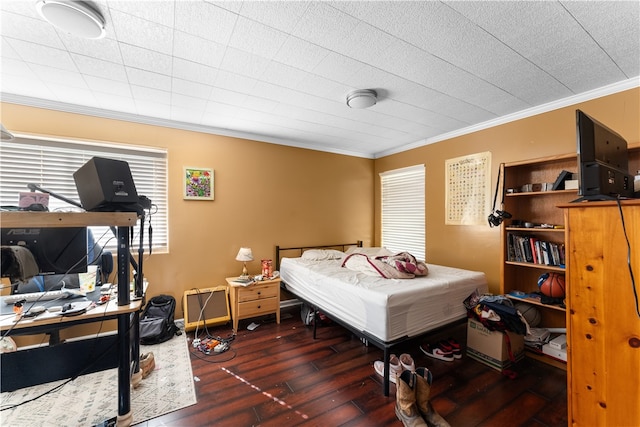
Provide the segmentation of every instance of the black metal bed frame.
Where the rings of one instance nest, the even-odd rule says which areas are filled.
[[[318,313],[321,312],[334,322],[348,330],[366,343],[371,343],[383,351],[384,370],[383,371],[383,390],[384,396],[389,396],[390,355],[393,347],[415,337],[404,336],[391,341],[384,341],[361,330],[355,328],[334,315],[328,310],[302,298],[296,295],[297,298],[308,305],[313,309],[315,318],[313,323],[313,338],[316,339],[317,326],[319,319]],[[362,240],[355,243],[351,243],[334,245],[326,245],[295,247],[290,247],[284,248],[276,245],[276,270],[280,271],[280,256],[282,251],[298,251],[301,255],[305,250],[314,249],[329,249],[342,248],[343,252],[348,247],[356,246],[362,248]],[[431,333],[443,327],[424,332]],[[442,327],[451,325],[449,324]]]

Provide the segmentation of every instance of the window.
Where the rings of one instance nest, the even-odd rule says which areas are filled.
[[[382,246],[393,252],[400,252],[405,251],[410,253],[420,260],[425,260],[425,169],[424,164],[380,173],[381,183],[381,226],[382,230],[381,239]]]
[[[167,193],[167,155],[166,150],[153,149],[113,144],[16,137],[12,142],[3,141],[0,147],[0,206],[17,206],[19,201],[19,192],[29,192],[27,184],[33,183],[46,190],[80,203],[72,174],[94,156],[111,158],[128,162],[139,195],[147,196],[152,203],[151,215],[147,216],[143,235],[145,251],[149,251],[149,220],[153,229],[152,242],[154,251],[159,249],[166,250],[168,246]],[[116,251],[116,240],[109,227],[90,227],[96,242],[107,250]],[[78,208],[51,195],[49,201],[49,211],[74,211]],[[132,234],[132,249],[137,249],[139,245],[139,227],[135,227]]]

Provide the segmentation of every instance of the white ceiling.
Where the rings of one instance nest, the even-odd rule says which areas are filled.
[[[100,40],[86,40],[61,32],[38,16],[34,0],[0,2],[2,36],[0,90],[3,101],[195,130],[371,158],[411,148],[502,121],[556,107],[571,100],[595,96],[639,86],[640,64],[640,1],[451,1],[190,1],[186,0],[144,1],[100,0],[94,3],[106,19],[107,36]],[[349,109],[345,102],[346,93],[355,89],[376,89],[380,102],[366,110]]]

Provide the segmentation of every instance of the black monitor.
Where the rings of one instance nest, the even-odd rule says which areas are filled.
[[[0,233],[1,246],[22,246],[27,248],[32,254],[38,266],[41,275],[76,273],[82,273],[87,271],[87,229],[83,227],[75,227],[65,228],[1,228]],[[7,266],[3,266],[2,271],[4,271]]]
[[[579,193],[581,197],[578,201],[593,200],[610,200],[618,197],[627,198],[633,197],[633,179],[628,172],[628,152],[626,139],[580,110],[576,110],[577,149],[578,161]]]
[[[74,179],[80,200],[83,208],[88,211],[117,211],[126,212],[139,210],[139,199],[129,165],[126,161],[107,158],[93,157],[73,174]]]

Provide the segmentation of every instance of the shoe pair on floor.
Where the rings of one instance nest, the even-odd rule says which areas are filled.
[[[414,371],[405,370],[397,377],[396,388],[396,397],[395,412],[398,419],[402,422],[405,427],[450,427],[449,423],[436,411],[430,401],[430,389],[432,381],[431,372],[426,368],[419,367]]]
[[[403,353],[399,357],[394,354],[390,354],[389,367],[389,379],[392,383],[396,384],[396,379],[403,371],[407,370],[413,372],[416,370],[415,363],[413,359],[409,354]],[[374,361],[374,369],[379,375],[384,377],[384,361]]]
[[[446,340],[441,340],[435,343],[425,343],[420,345],[420,350],[426,355],[430,357],[446,361],[451,361],[462,358],[462,353],[460,344],[454,338],[449,338]]]

